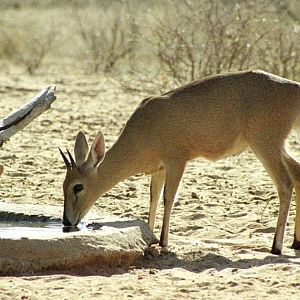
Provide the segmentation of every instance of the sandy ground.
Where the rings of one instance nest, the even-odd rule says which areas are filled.
[[[171,217],[170,252],[161,254],[158,248],[149,249],[144,258],[127,268],[105,269],[97,267],[67,272],[56,271],[50,274],[28,274],[24,276],[0,278],[0,299],[7,299],[212,299],[287,299],[300,297],[300,253],[289,248],[292,242],[295,212],[294,201],[292,207],[282,257],[269,254],[278,210],[278,202],[274,186],[259,162],[249,150],[240,156],[213,163],[202,160],[193,161],[187,167]],[[57,83],[57,99],[52,108],[0,149],[0,159],[5,168],[1,181],[0,201],[19,203],[34,203],[55,205],[63,209],[62,183],[65,173],[64,166],[57,147],[72,149],[77,131],[81,128],[92,139],[99,129],[104,132],[108,148],[113,143],[125,122],[143,96],[130,95],[121,91],[116,82],[96,77],[61,75],[56,74],[30,77],[24,75],[0,74],[0,115],[4,116],[28,100],[47,84]],[[123,216],[147,219],[149,203],[149,177],[135,176],[119,184],[95,204],[93,211]],[[289,141],[290,151],[299,157],[300,148],[293,135]],[[162,206],[160,204],[155,232],[159,236],[162,217]]]

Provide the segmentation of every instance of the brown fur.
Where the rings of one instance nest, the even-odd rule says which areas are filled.
[[[83,217],[98,198],[120,181],[136,173],[143,173],[152,175],[149,226],[153,231],[157,204],[163,187],[165,208],[160,245],[167,246],[171,210],[186,163],[194,158],[201,157],[211,160],[218,160],[241,152],[249,146],[261,161],[276,185],[280,201],[280,210],[272,249],[272,253],[281,253],[286,222],[289,211],[292,190],[295,186],[297,201],[297,207],[294,245],[299,245],[300,237],[300,165],[285,152],[284,141],[294,126],[299,125],[300,115],[300,84],[262,71],[248,71],[208,77],[179,88],[157,97],[144,99],[129,119],[115,144],[108,151],[105,158],[102,162],[95,160],[92,155],[87,153],[86,141],[82,132],[76,142],[75,153],[77,167],[69,168],[64,184],[65,202],[65,215],[66,223],[75,224]],[[98,147],[91,147],[94,157],[103,156],[105,149],[98,145],[105,143],[100,132],[94,140]],[[85,189],[75,197],[79,198],[74,202],[73,188],[76,183],[81,183]],[[92,165],[98,165],[95,169]]]

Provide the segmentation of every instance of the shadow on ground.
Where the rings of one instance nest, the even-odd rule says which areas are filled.
[[[146,251],[144,257],[136,261],[136,262],[133,266],[113,268],[105,267],[89,266],[71,269],[69,270],[56,270],[31,274],[19,274],[16,276],[41,276],[62,274],[72,276],[100,276],[109,277],[115,275],[121,275],[129,272],[134,269],[147,270],[154,270],[152,269],[162,270],[179,268],[196,273],[200,273],[210,269],[214,269],[220,271],[227,269],[248,269],[261,266],[287,264],[300,265],[300,262],[294,262],[295,258],[300,258],[300,253],[295,252],[295,256],[290,256],[280,255],[282,256],[269,255],[263,258],[249,258],[232,260],[222,255],[211,253],[204,254],[200,251],[196,252],[185,253],[183,257],[178,257],[174,252],[159,252],[153,251],[153,247],[149,247],[149,251]]]
[[[174,268],[182,268],[192,272],[200,273],[209,269],[216,269],[217,271],[221,271],[227,268],[238,269],[245,269],[267,265],[282,264],[295,264],[300,265],[300,262],[292,260],[300,257],[300,253],[295,251],[295,256],[287,256],[283,255],[277,256],[271,254],[263,258],[249,258],[232,260],[222,255],[211,253],[202,254],[202,251],[186,253],[180,258],[174,253],[170,252],[164,253],[156,253],[149,247],[150,251],[146,251],[144,257],[139,262],[138,267],[143,268],[171,269]]]

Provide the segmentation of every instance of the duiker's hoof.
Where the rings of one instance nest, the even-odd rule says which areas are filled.
[[[295,239],[294,240],[292,245],[291,248],[296,250],[300,250],[300,241],[299,241]]]
[[[280,252],[282,251],[274,247],[272,247],[271,252],[272,254],[277,255],[281,255],[282,253]]]

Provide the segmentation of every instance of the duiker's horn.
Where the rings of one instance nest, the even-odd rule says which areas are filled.
[[[76,168],[76,164],[71,154],[67,148],[67,152],[71,163],[71,167],[74,168]]]
[[[65,155],[61,149],[59,148],[60,153],[64,161],[67,168],[68,169],[72,168],[71,167],[71,163],[70,163]]]

